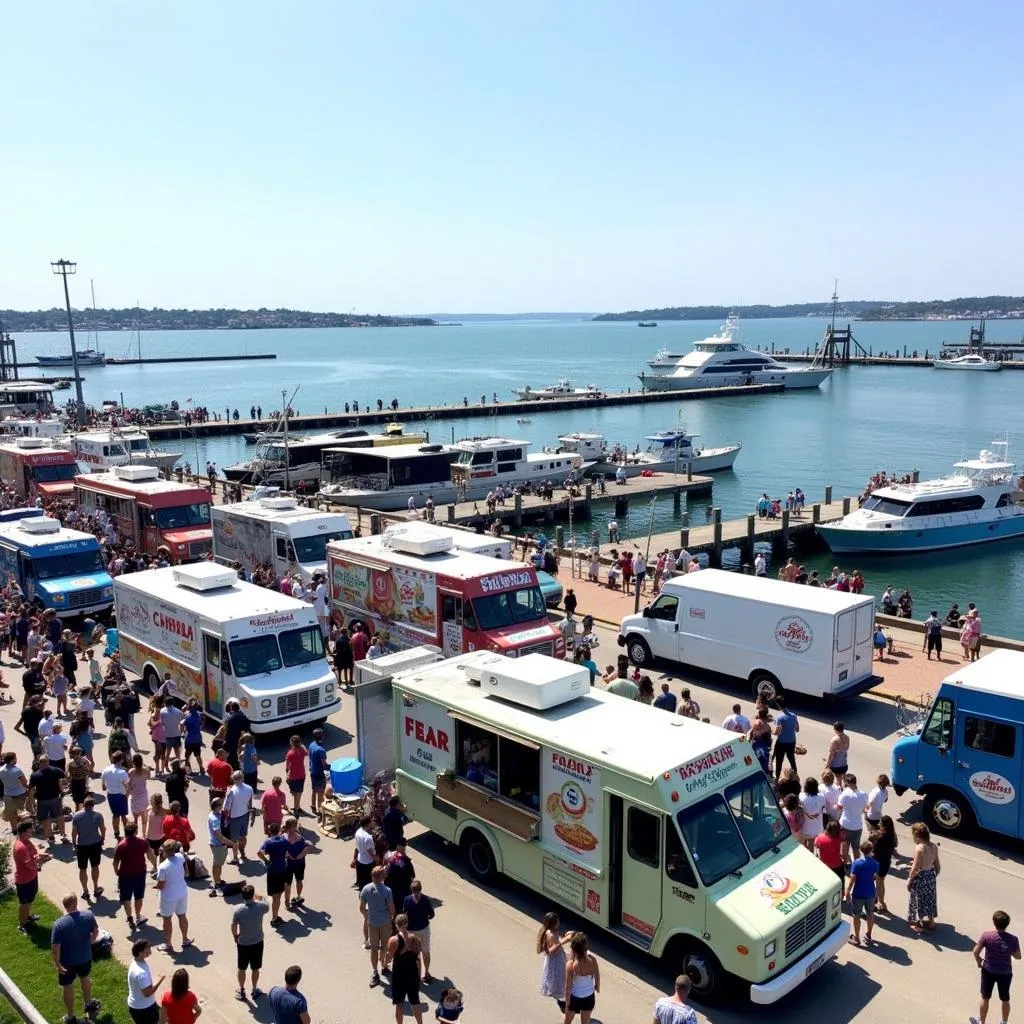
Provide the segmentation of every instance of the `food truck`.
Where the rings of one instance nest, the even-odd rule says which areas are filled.
[[[142,679],[142,689],[153,694],[169,672],[174,696],[183,702],[196,697],[210,718],[222,719],[226,700],[237,698],[255,733],[265,733],[323,720],[340,706],[335,677],[326,661],[322,634],[312,606],[279,592],[240,581],[235,572],[212,562],[201,562],[122,575],[113,582],[122,666]]]
[[[20,437],[12,442],[0,444],[0,478],[14,488],[19,497],[33,499],[39,497],[45,499],[51,498],[70,499],[73,491],[73,480],[78,471],[73,453],[66,449],[53,447],[48,439],[43,437]]]
[[[74,482],[75,503],[86,516],[102,509],[114,521],[119,538],[131,540],[138,551],[155,555],[160,547],[167,548],[173,562],[187,562],[206,557],[212,547],[210,520],[211,495],[208,487],[162,479],[156,466],[136,464],[115,467],[112,471],[79,475]]]
[[[390,646],[400,648],[436,643],[447,656],[475,650],[498,650],[509,655],[536,653],[564,656],[565,644],[562,634],[550,621],[534,568],[457,549],[450,532],[419,524],[402,524],[388,528],[383,534],[331,543],[327,548],[333,618],[343,624],[361,619],[375,631],[387,631]]]
[[[962,835],[977,827],[1015,838],[1024,838],[1024,698],[1024,652],[997,648],[973,663],[957,667],[942,683],[918,733],[898,739],[892,751],[892,783],[898,796],[911,789],[922,796],[924,821],[932,828],[947,835]]]
[[[461,848],[470,874],[483,883],[504,874],[645,952],[664,958],[672,977],[686,972],[698,997],[709,1002],[741,986],[755,1003],[775,1003],[829,961],[848,939],[850,927],[841,917],[841,882],[793,836],[746,737],[591,688],[587,669],[535,654],[514,660],[487,652],[477,652],[397,673],[391,680],[397,787],[409,817]]]

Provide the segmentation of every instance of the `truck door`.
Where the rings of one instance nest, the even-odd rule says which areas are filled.
[[[874,608],[872,604],[866,604],[856,608],[854,668],[854,678],[862,678],[872,672],[872,642],[874,627]]]
[[[958,789],[970,798],[979,824],[984,828],[1013,836],[1018,834],[1018,818],[1021,799],[1018,789],[1020,785],[1021,724],[972,711],[962,711],[957,717],[957,747],[955,751],[954,775]]]
[[[650,640],[651,651],[655,656],[673,660],[681,660],[678,617],[679,607],[679,599],[675,595],[662,594],[645,611]]]
[[[294,550],[290,539],[287,533],[275,530],[273,534],[273,547],[274,559],[272,564],[279,577],[287,570],[291,569],[295,563]]]
[[[222,643],[220,637],[203,630],[202,634],[203,642],[203,672],[206,713],[218,719],[222,719],[224,714],[224,661],[226,657],[226,645],[222,656]]]
[[[464,627],[463,596],[454,592],[441,591],[441,635],[440,639],[442,651],[445,657],[451,657],[463,652],[463,631]]]
[[[832,685],[833,689],[841,687],[854,677],[854,664],[855,646],[854,642],[856,613],[854,608],[840,614],[836,620],[833,666]]]
[[[611,821],[611,848],[609,926],[624,935],[632,942],[644,948],[649,948],[661,919],[662,909],[662,887],[664,874],[665,822],[662,814],[617,795],[609,794]]]

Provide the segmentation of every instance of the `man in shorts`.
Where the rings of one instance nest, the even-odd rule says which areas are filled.
[[[129,775],[123,766],[124,753],[117,749],[112,755],[110,764],[101,773],[101,786],[107,794],[108,806],[111,814],[113,831],[115,839],[120,840],[121,836],[120,826],[127,823]]]
[[[371,877],[372,881],[360,891],[360,911],[363,916],[366,927],[365,932],[369,946],[372,971],[370,988],[382,984],[378,968],[379,958],[385,953],[387,945],[392,933],[392,925],[395,915],[395,908],[391,890],[384,883],[386,869],[382,866],[375,866],[372,871]]]
[[[94,809],[94,798],[90,795],[85,798],[82,809],[76,812],[72,818],[72,832],[71,839],[75,849],[83,900],[89,900],[88,882],[89,870],[91,868],[94,895],[97,900],[103,891],[99,884],[99,871],[106,834],[106,827],[102,815]]]
[[[224,834],[222,818],[223,801],[219,796],[211,800],[211,809],[207,819],[208,838],[211,851],[211,871],[212,883],[209,893],[210,898],[215,898],[222,887],[222,869],[227,860],[228,852],[234,850],[235,846],[228,836]]]
[[[164,731],[166,749],[168,758],[172,760],[180,757],[182,740],[182,723],[184,716],[181,710],[175,705],[173,697],[167,695],[164,699],[163,706],[159,713],[159,718]]]
[[[323,802],[327,779],[327,752],[323,743],[324,737],[323,729],[318,728],[313,731],[313,739],[308,748],[309,769],[311,789],[311,811],[317,817],[322,811]]]
[[[874,921],[874,909],[876,898],[876,881],[880,864],[872,857],[873,845],[869,840],[860,845],[860,855],[850,866],[846,889],[846,897],[851,903],[853,934],[850,939],[852,944],[860,945],[860,932],[861,916],[866,917],[865,945],[871,947]]]
[[[132,931],[146,920],[142,915],[143,901],[145,894],[149,845],[146,840],[138,836],[138,825],[130,821],[125,828],[125,837],[116,846],[113,857],[113,867],[118,880],[118,895],[125,912],[128,925]]]
[[[973,954],[981,973],[981,999],[978,1017],[970,1017],[970,1024],[985,1024],[993,989],[997,990],[1001,1005],[1001,1021],[1005,1024],[1010,1014],[1010,987],[1012,979],[1012,959],[1021,960],[1021,949],[1018,937],[1008,932],[1010,917],[1005,911],[999,910],[994,913],[992,918],[994,929],[985,932],[974,947]]]
[[[3,817],[15,832],[19,816],[25,808],[28,795],[28,781],[22,769],[17,766],[17,754],[13,751],[9,751],[3,755],[3,764],[0,768],[0,780],[4,802]]]
[[[253,808],[254,794],[252,788],[245,783],[242,772],[237,770],[231,776],[232,784],[228,791],[224,800],[224,809],[228,815],[228,837],[236,847],[236,857],[234,864],[245,859],[245,851],[250,820]]]
[[[254,1002],[264,995],[258,986],[264,951],[263,919],[270,910],[265,897],[256,895],[253,885],[246,883],[242,889],[243,902],[235,908],[232,915],[231,930],[237,952],[237,971],[238,987],[235,997],[240,1001],[246,1002],[245,987],[246,970],[251,971],[251,995]]]
[[[227,759],[222,745],[216,742],[213,755],[207,766],[207,772],[210,781],[209,796],[211,808],[214,800],[219,798],[223,800],[231,783],[231,778],[233,771],[231,765]]]
[[[422,983],[430,984],[435,980],[430,973],[430,923],[435,914],[431,900],[422,893],[422,884],[418,879],[411,882],[411,893],[403,900],[403,911],[408,921],[408,931],[419,939],[423,969]]]
[[[51,949],[53,962],[58,974],[58,983],[62,988],[66,1012],[61,1024],[71,1024],[75,1021],[74,1006],[75,1002],[74,983],[77,978],[80,982],[85,1013],[90,1014],[99,1008],[99,1001],[93,1000],[90,974],[92,965],[92,945],[98,936],[99,929],[91,910],[78,910],[78,897],[70,893],[61,900],[65,913],[54,922],[51,934]]]
[[[29,779],[29,790],[35,804],[36,816],[42,825],[44,841],[51,844],[54,840],[54,826],[63,844],[69,841],[66,835],[61,789],[61,782],[65,774],[62,769],[52,766],[44,756],[36,760],[35,767]]]
[[[172,936],[173,926],[172,918],[177,917],[182,938],[182,948],[187,948],[193,944],[193,940],[188,936],[188,894],[185,859],[180,841],[167,841],[161,849],[161,860],[158,866],[156,887],[160,893],[159,912],[163,926],[163,941],[158,948],[161,952],[169,953],[173,952]]]
[[[18,902],[18,930],[24,934],[28,934],[28,928],[40,919],[38,915],[31,913],[31,908],[38,891],[38,875],[40,866],[51,858],[49,854],[39,852],[32,839],[35,824],[30,820],[23,820],[16,826],[16,838],[12,848],[12,858],[14,866],[14,880]]]

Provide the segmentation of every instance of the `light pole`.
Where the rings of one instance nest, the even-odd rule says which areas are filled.
[[[76,392],[76,422],[80,427],[85,425],[86,420],[81,378],[79,370],[67,276],[76,273],[77,265],[75,261],[61,259],[51,262],[53,273],[62,276],[65,295],[72,361]]]

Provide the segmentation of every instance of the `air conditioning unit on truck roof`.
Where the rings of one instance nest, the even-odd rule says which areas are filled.
[[[385,530],[383,536],[383,545],[394,551],[423,557],[452,551],[456,544],[450,532],[427,524],[417,523],[410,523],[392,526]]]
[[[275,510],[283,510],[294,509],[298,507],[298,503],[296,497],[264,497],[260,499],[260,505],[264,508]]]
[[[35,517],[21,520],[18,523],[18,528],[27,533],[34,534],[55,533],[60,531],[60,521],[49,517]]]
[[[534,710],[547,710],[577,699],[590,691],[590,670],[541,654],[532,654],[516,659],[496,654],[463,666],[466,674],[472,682],[480,686],[482,692]]]
[[[126,481],[137,482],[159,479],[159,471],[156,466],[143,464],[134,464],[114,467],[113,471],[116,477]]]
[[[48,447],[48,439],[40,437],[18,437],[15,443],[17,448],[24,449],[38,449]]]
[[[234,570],[228,569],[214,562],[202,561],[196,563],[174,567],[172,577],[176,585],[198,592],[205,592],[233,586],[238,583],[238,575]]]

